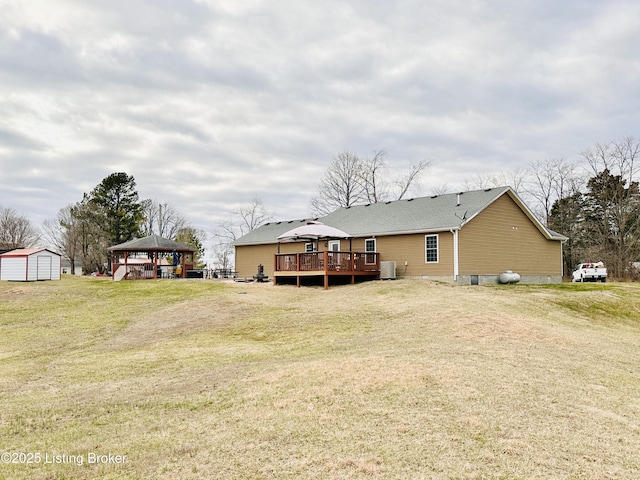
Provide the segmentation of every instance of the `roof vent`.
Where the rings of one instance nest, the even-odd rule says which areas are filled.
[[[410,202],[414,200],[414,198],[410,198],[412,199],[409,199],[406,201]]]
[[[483,191],[488,192],[492,190],[492,188],[488,188]]]
[[[384,203],[387,204],[387,205],[392,203],[392,201],[388,201]]]
[[[439,197],[437,196],[439,195],[434,195],[430,197],[433,199]]]

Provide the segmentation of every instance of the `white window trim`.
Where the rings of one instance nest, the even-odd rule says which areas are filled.
[[[377,249],[377,243],[376,238],[367,238],[369,239],[365,239],[365,253],[376,253]],[[372,251],[368,251],[367,248],[367,242],[369,242],[372,241],[373,243],[374,248]]]
[[[335,245],[339,246],[338,247],[337,250],[334,250],[339,252],[341,248],[340,244],[340,240],[329,240],[328,243],[328,250],[330,251],[334,251],[332,247]]]
[[[375,259],[373,262],[369,262],[368,259],[368,253],[376,253],[377,251],[377,243],[376,238],[367,238],[369,239],[365,239],[365,249],[364,247],[365,253],[365,265],[374,265],[375,263]],[[372,241],[373,243],[373,251],[367,251],[367,243],[369,242]]]
[[[310,243],[305,243],[305,253],[311,253],[315,251],[314,245],[313,242],[308,242]]]
[[[439,251],[439,235],[437,234],[427,234],[429,235],[425,235],[425,263],[428,264],[435,264],[439,263],[440,256]],[[429,237],[435,237],[436,239],[436,247],[435,247],[437,259],[436,261],[430,261],[428,260],[427,249],[428,251],[427,242]]]

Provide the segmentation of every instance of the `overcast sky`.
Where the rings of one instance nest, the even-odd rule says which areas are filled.
[[[170,203],[199,228],[210,231],[237,206],[259,197],[278,219],[305,218],[316,183],[333,156],[348,149],[364,156],[385,149],[391,175],[423,159],[433,164],[412,195],[427,195],[446,184],[453,192],[472,176],[523,167],[534,161],[554,158],[577,159],[581,151],[597,143],[640,134],[640,3],[636,0],[429,0],[262,1],[257,0],[0,0],[0,205],[12,207],[38,225],[46,218],[55,217],[59,209],[78,201],[110,173],[123,171],[134,176],[141,197]]]

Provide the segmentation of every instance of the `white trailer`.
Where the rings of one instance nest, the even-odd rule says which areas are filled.
[[[36,248],[32,249],[18,249],[10,251],[0,255],[0,280],[7,281],[30,281],[53,280],[60,280],[61,264],[61,255],[45,248]]]

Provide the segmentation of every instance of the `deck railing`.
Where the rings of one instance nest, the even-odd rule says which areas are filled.
[[[342,273],[353,272],[357,273],[376,272],[379,270],[379,254],[371,252],[342,252],[326,251],[324,252],[292,253],[290,254],[276,254],[275,261],[275,272],[329,272]]]
[[[123,268],[124,273],[121,273],[120,278],[132,280],[137,279],[173,278],[182,278],[182,271],[180,266],[180,273],[177,273],[177,268],[173,266],[158,265],[156,271],[153,264],[136,264],[114,263],[112,266],[112,274],[117,280],[116,272]],[[193,265],[189,264],[185,267],[185,271],[193,270]]]

